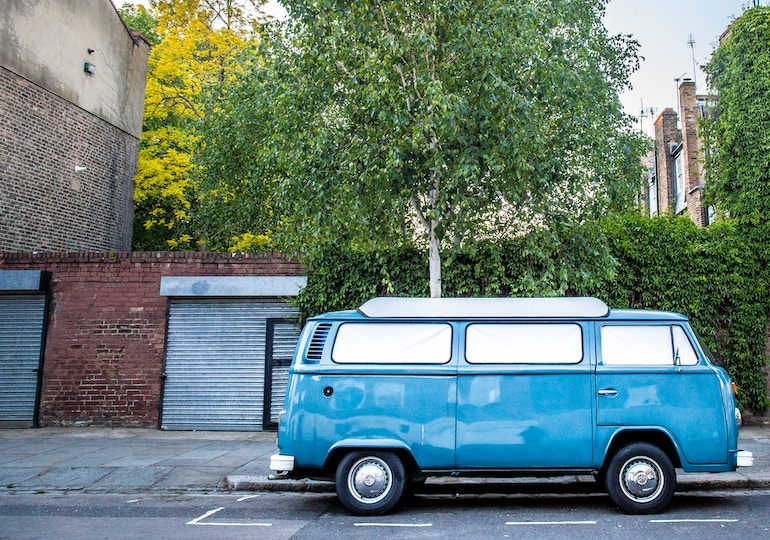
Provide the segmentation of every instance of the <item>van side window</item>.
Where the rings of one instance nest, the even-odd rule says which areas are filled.
[[[472,324],[467,327],[466,338],[466,361],[475,364],[575,364],[580,363],[583,357],[583,343],[581,326],[576,324]]]
[[[654,366],[674,366],[677,353],[680,365],[697,365],[697,355],[683,329],[677,325],[608,325],[601,328],[602,359],[603,365]]]
[[[451,355],[452,329],[448,324],[388,323],[345,323],[339,327],[332,352],[332,360],[337,363],[356,364],[444,364],[450,361]]]

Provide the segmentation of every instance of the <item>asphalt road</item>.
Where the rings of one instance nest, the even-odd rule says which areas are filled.
[[[0,495],[0,539],[138,539],[157,538],[186,540],[235,538],[294,539],[357,538],[379,536],[390,538],[501,538],[554,539],[558,538],[653,539],[756,539],[770,537],[770,492],[766,491],[679,493],[664,514],[652,516],[628,516],[617,511],[606,496],[584,494],[487,496],[471,494],[436,494],[414,497],[398,512],[378,518],[351,516],[342,509],[332,494],[291,493],[229,494],[140,495],[15,493]]]

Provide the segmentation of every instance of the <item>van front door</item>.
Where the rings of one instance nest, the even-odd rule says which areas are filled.
[[[459,469],[542,469],[591,467],[592,457],[593,426],[592,375],[587,333],[590,327],[575,323],[470,323],[465,328],[465,359],[460,361],[458,371],[457,426],[456,464]]]
[[[710,464],[725,463],[727,459],[727,433],[719,380],[711,367],[699,357],[683,325],[677,324],[629,323],[607,323],[601,325],[599,348],[601,355],[596,371],[597,405],[597,422],[600,432],[610,434],[619,428],[638,427],[661,429],[671,435],[690,464]]]

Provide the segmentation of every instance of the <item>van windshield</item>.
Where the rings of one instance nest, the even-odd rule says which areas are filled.
[[[702,338],[693,329],[693,334],[694,334],[700,346],[706,357],[707,361],[711,364],[719,366],[724,368],[724,363],[716,358],[711,351]]]

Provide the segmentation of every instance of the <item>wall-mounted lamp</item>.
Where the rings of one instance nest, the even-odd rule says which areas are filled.
[[[84,72],[91,75],[95,74],[96,68],[94,64],[85,61],[84,66]]]
[[[74,170],[77,173],[83,172],[88,170],[88,168],[84,166],[75,166]]]

